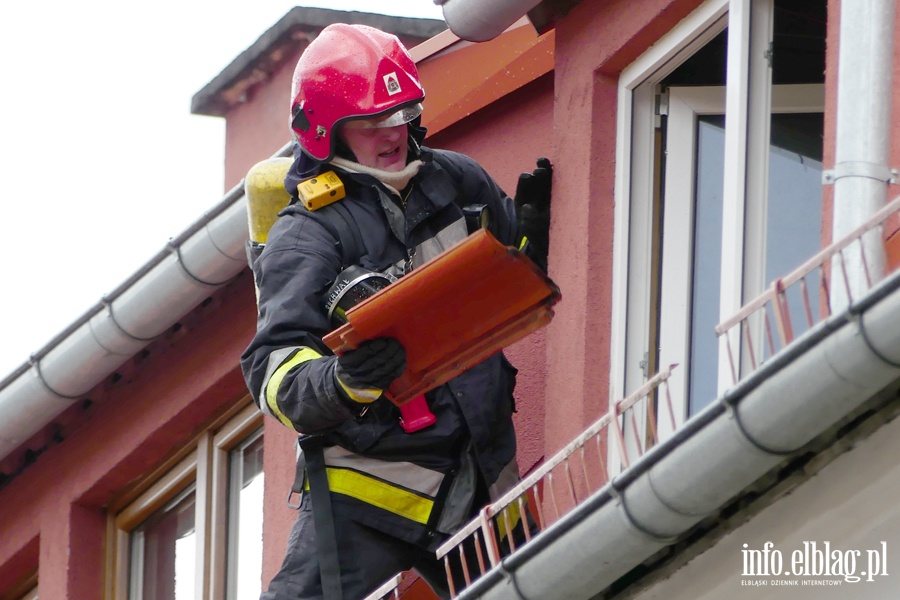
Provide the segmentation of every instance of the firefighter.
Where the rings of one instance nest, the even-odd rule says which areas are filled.
[[[321,341],[332,328],[322,298],[343,268],[352,265],[399,278],[468,236],[463,205],[485,205],[491,213],[490,231],[504,244],[521,246],[530,232],[544,247],[526,246],[539,264],[545,262],[550,170],[547,160],[520,182],[519,190],[530,199],[524,224],[517,217],[514,200],[469,156],[422,146],[425,131],[420,124],[424,94],[414,62],[396,36],[362,25],[333,24],[324,29],[301,55],[293,75],[290,123],[295,136],[294,161],[284,182],[293,199],[269,232],[266,246],[254,264],[259,309],[257,333],[240,360],[248,386],[259,409],[299,433],[299,510],[282,567],[260,599],[272,600],[361,598],[397,573],[414,568],[442,598],[450,596],[443,565],[433,551],[490,500],[497,498],[517,482],[516,441],[512,418],[516,370],[500,352],[425,395],[436,424],[414,433],[405,433],[398,421],[398,409],[382,393],[406,368],[405,348],[391,338],[374,339],[337,358]],[[298,185],[330,170],[341,180],[346,196],[313,211],[298,201]]]

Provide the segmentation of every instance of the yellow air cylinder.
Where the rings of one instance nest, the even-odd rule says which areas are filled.
[[[278,218],[278,213],[290,202],[290,196],[284,187],[284,179],[293,161],[287,157],[273,157],[258,163],[249,170],[245,178],[244,188],[247,201],[248,220],[250,240],[258,244],[266,244],[268,231]]]

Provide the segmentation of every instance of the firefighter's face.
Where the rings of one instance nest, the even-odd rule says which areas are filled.
[[[403,124],[393,127],[375,127],[367,128],[343,127],[342,134],[344,140],[356,157],[358,162],[365,166],[387,171],[399,171],[406,167],[407,153],[407,124]]]

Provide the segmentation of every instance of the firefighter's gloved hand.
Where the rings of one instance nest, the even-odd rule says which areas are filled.
[[[546,271],[549,242],[550,204],[552,181],[552,166],[548,158],[537,158],[537,168],[530,173],[522,173],[517,184],[515,203],[519,227],[522,237],[519,241],[519,247],[537,264]]]
[[[390,338],[378,338],[364,342],[357,348],[338,357],[335,369],[335,378],[339,388],[350,400],[361,403],[370,403],[378,399],[389,385],[406,370],[406,356],[405,349],[397,340]]]

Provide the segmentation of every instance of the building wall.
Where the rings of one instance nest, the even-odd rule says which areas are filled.
[[[514,196],[519,174],[532,170],[538,157],[545,156],[556,162],[562,159],[552,152],[553,76],[548,74],[436,135],[426,139],[426,146],[451,149],[471,156],[480,162],[510,196]],[[539,330],[506,350],[507,357],[519,371],[515,393],[517,412],[514,418],[518,437],[520,471],[525,472],[545,455],[542,423],[545,415],[546,356],[544,348],[545,330]]]
[[[559,411],[547,411],[546,446],[570,440],[597,410],[589,389],[605,390],[608,367],[606,330],[611,276],[607,270],[612,250],[606,246],[612,239],[612,187],[614,182],[617,73],[700,2],[582,2],[557,24],[554,123],[557,153],[567,158],[557,166],[553,231],[566,231],[551,237],[551,273],[569,298],[577,295],[581,301],[560,305],[556,322],[548,329],[548,389],[565,403]],[[898,424],[894,422],[882,429],[784,497],[736,529],[673,574],[653,581],[649,589],[622,595],[635,599],[810,598],[888,598],[896,596],[896,577],[881,577],[872,582],[842,583],[840,587],[754,587],[742,584],[742,570],[743,549],[761,549],[771,540],[789,562],[792,551],[803,548],[804,541],[829,542],[831,549],[862,551],[857,573],[866,570],[867,551],[886,550],[890,575],[894,576],[900,516],[894,499],[900,486],[900,472],[895,465]],[[826,70],[825,169],[834,165],[834,114],[836,101],[839,1],[828,2],[829,20]],[[898,109],[898,49],[894,48],[894,111],[890,166],[897,166],[900,137],[897,133]],[[831,187],[824,186],[823,246],[831,242]],[[888,199],[894,199],[900,190],[895,184],[889,188]],[[591,288],[605,290],[600,300],[591,297]],[[581,359],[580,366],[561,363]],[[784,577],[775,579],[814,579],[810,577]]]
[[[302,51],[299,47],[294,56],[284,62],[263,82],[252,87],[245,103],[236,106],[226,115],[225,162],[225,190],[239,183],[250,168],[259,161],[272,155],[290,141],[289,117],[291,82],[294,66]]]
[[[517,389],[520,466],[523,471],[558,450],[606,410],[608,396],[618,73],[699,4],[699,0],[585,0],[556,24],[556,70],[426,140],[427,145],[460,151],[477,158],[511,195],[519,172],[531,170],[538,155],[550,157],[555,167],[551,236],[550,274],[564,292],[552,325],[509,349],[508,354],[521,373]],[[112,378],[99,387],[103,401],[77,408],[88,415],[83,427],[50,448],[0,493],[0,593],[37,568],[42,598],[98,598],[103,594],[107,506],[218,413],[248,399],[237,360],[255,330],[255,303],[248,271],[187,317],[185,326],[149,346],[121,379]],[[900,471],[889,460],[899,451],[894,422],[673,575],[640,597],[719,598],[745,590],[727,587],[740,578],[742,543],[757,549],[768,539],[791,551],[805,540],[829,540],[834,548],[867,550],[886,539],[890,553],[898,537],[881,537],[900,530],[900,517],[890,500],[900,491]],[[271,155],[288,141],[287,110],[294,59],[286,61],[227,116],[225,190],[235,186],[255,162]],[[271,419],[265,423],[265,494],[263,580],[267,582],[278,568],[295,514],[285,506],[285,494],[293,480],[295,434]],[[832,156],[833,110],[826,111],[826,166]],[[836,61],[836,26],[829,29],[828,72]],[[759,588],[749,598],[775,597],[776,590]],[[864,528],[852,528],[857,514],[871,515]],[[900,140],[900,117],[890,123],[893,140]],[[891,165],[900,164],[900,144],[893,143]],[[900,83],[900,60],[895,60],[895,89]],[[828,96],[833,99],[835,80],[828,75]],[[837,14],[838,0],[829,1],[829,15]],[[894,94],[895,115],[900,116],[900,94]],[[881,590],[879,581],[863,589]]]
[[[584,1],[557,23],[553,139],[553,154],[565,158],[559,161],[554,178],[555,193],[551,232],[549,272],[564,293],[555,320],[547,330],[547,398],[553,398],[554,410],[546,412],[544,428],[548,455],[562,447],[602,414],[609,400],[610,333],[614,222],[614,192],[616,157],[617,74],[700,3],[696,0]]]
[[[40,598],[96,599],[104,596],[107,535],[107,507],[130,487],[198,433],[203,424],[248,398],[237,362],[255,325],[255,300],[250,279],[245,274],[212,295],[210,300],[149,346],[136,360],[140,365],[128,365],[91,393],[93,403],[81,403],[74,409],[87,413],[85,422],[68,437],[58,440],[0,492],[0,594],[37,569]]]

